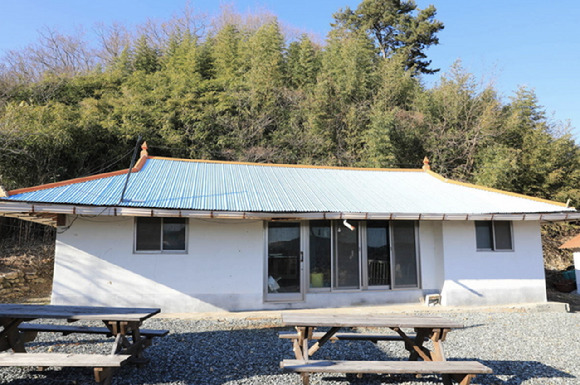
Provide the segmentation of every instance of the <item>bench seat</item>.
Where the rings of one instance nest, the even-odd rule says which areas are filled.
[[[92,354],[47,353],[22,353],[4,352],[0,354],[0,366],[39,367],[119,367],[127,361],[132,356],[128,355],[114,355]]]
[[[2,352],[0,355],[0,367],[7,367],[11,366],[22,367],[36,367],[40,368],[51,367],[89,367],[93,368],[96,382],[103,385],[110,385],[112,382],[113,371],[123,365],[130,359],[131,355],[123,355],[83,354],[57,353],[24,353]]]
[[[347,361],[313,360],[306,361],[300,360],[283,360],[279,366],[285,370],[303,374],[316,373],[344,373],[367,374],[440,374],[448,377],[452,376],[462,385],[468,385],[473,377],[477,374],[493,373],[491,369],[476,361]],[[308,379],[303,376],[303,380],[307,383]]]
[[[112,334],[108,328],[104,327],[79,326],[73,325],[45,324],[21,323],[18,328],[23,332],[58,332],[66,335],[74,333],[97,334],[102,334],[108,336],[112,336]],[[149,338],[158,337],[162,337],[168,334],[170,330],[140,329],[140,334],[145,337]]]
[[[338,332],[331,337],[329,341],[346,340],[366,340],[374,342],[381,341],[404,341],[402,337],[398,335],[388,334],[376,334],[365,333],[343,332]],[[298,333],[294,332],[279,332],[279,338],[286,339],[298,339]],[[325,332],[315,332],[311,334],[313,340],[321,339],[325,334]],[[409,338],[414,339],[416,335],[408,335]]]

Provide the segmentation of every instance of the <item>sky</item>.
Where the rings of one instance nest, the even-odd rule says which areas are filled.
[[[580,0],[539,1],[535,0],[415,0],[420,10],[433,3],[437,10],[436,18],[445,24],[445,29],[438,34],[440,44],[427,49],[428,59],[432,60],[432,68],[440,68],[444,74],[455,61],[461,60],[463,67],[484,84],[492,82],[505,103],[521,85],[534,90],[548,117],[554,120],[571,124],[576,142],[580,144],[580,75],[577,68],[580,61],[580,33],[575,23],[580,19]],[[214,16],[220,13],[220,6],[229,4],[242,14],[267,10],[277,16],[282,24],[317,36],[322,42],[330,29],[333,13],[346,6],[356,8],[361,0],[236,0],[230,1],[203,0],[0,0],[0,57],[9,50],[21,49],[37,41],[40,30],[47,27],[72,35],[82,28],[88,35],[98,23],[111,24],[116,22],[132,28],[149,20],[164,21],[180,13],[188,4],[195,12]],[[426,86],[437,84],[440,74],[425,77]]]

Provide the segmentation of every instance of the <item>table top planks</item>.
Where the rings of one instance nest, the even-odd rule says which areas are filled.
[[[154,308],[105,307],[87,306],[35,305],[13,304],[0,304],[0,317],[19,319],[55,319],[82,320],[130,321],[143,321],[159,313],[160,309]]]
[[[451,329],[464,328],[463,324],[437,316],[431,316],[395,314],[381,314],[367,315],[345,314],[302,313],[282,313],[282,321],[285,326],[314,327],[378,327],[401,328],[414,328]]]

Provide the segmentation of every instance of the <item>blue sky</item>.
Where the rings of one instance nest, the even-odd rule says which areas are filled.
[[[580,18],[580,0],[541,1],[537,0],[416,0],[420,9],[432,3],[438,9],[437,18],[445,24],[445,29],[439,33],[440,45],[428,49],[428,56],[433,62],[433,67],[445,72],[453,62],[460,59],[466,69],[484,82],[492,81],[505,102],[520,85],[533,88],[549,116],[557,120],[571,122],[576,141],[580,144],[580,77],[577,66],[580,61],[580,34],[575,24]],[[89,34],[97,22],[108,24],[116,22],[132,27],[143,23],[148,19],[163,21],[182,11],[188,0],[0,0],[0,55],[8,50],[22,48],[36,41],[40,28],[51,27],[65,33],[74,33],[80,26]],[[317,35],[323,40],[330,27],[333,13],[347,5],[355,9],[360,1],[346,0],[241,0],[222,2],[215,0],[190,0],[189,5],[197,12],[212,15],[219,13],[220,4],[231,4],[241,13],[268,10],[277,16],[282,23]],[[425,77],[429,86],[438,80],[438,75]]]

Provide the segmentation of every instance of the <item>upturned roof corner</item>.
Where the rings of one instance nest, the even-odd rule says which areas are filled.
[[[145,140],[141,146],[141,150],[142,148],[140,155],[141,158],[146,157],[150,156],[149,155],[147,150],[148,150],[147,142]]]
[[[427,156],[425,156],[423,160],[423,164],[422,169],[425,171],[430,171],[431,169],[430,162]]]

